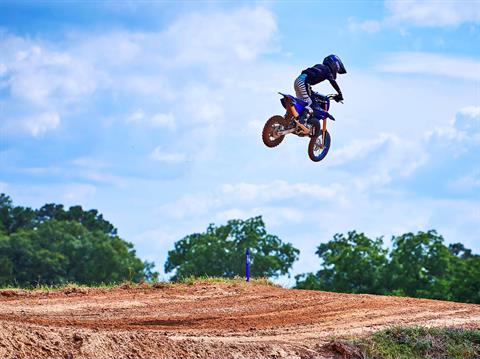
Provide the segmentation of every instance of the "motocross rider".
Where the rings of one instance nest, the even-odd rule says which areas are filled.
[[[333,99],[337,102],[343,101],[343,96],[339,86],[336,81],[337,73],[341,74],[345,74],[346,70],[342,62],[338,56],[333,54],[328,56],[324,59],[322,64],[317,64],[302,71],[302,73],[296,79],[294,83],[294,88],[296,93],[296,97],[306,101],[308,104],[299,120],[303,124],[313,111],[311,107],[312,103],[312,100],[310,96],[310,87],[328,79],[333,88],[338,92]]]

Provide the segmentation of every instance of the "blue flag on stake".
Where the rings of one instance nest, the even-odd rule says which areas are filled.
[[[246,281],[249,282],[250,278],[250,252],[248,248],[246,250]]]

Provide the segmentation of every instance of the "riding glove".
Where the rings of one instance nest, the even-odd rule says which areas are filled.
[[[336,95],[332,98],[337,102],[339,102],[344,100],[343,95],[340,93]]]

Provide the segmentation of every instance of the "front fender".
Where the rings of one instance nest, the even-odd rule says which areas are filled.
[[[319,107],[315,107],[314,110],[314,117],[320,120],[323,120],[327,118],[332,119],[330,120],[335,121],[335,118],[330,114],[326,111],[322,109]]]

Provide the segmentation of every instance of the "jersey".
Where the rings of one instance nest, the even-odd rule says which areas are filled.
[[[307,75],[305,82],[312,86],[317,84],[325,80],[329,80],[331,84],[338,93],[341,94],[341,91],[329,67],[325,65],[321,64],[317,64],[312,67],[306,69],[301,72]]]

